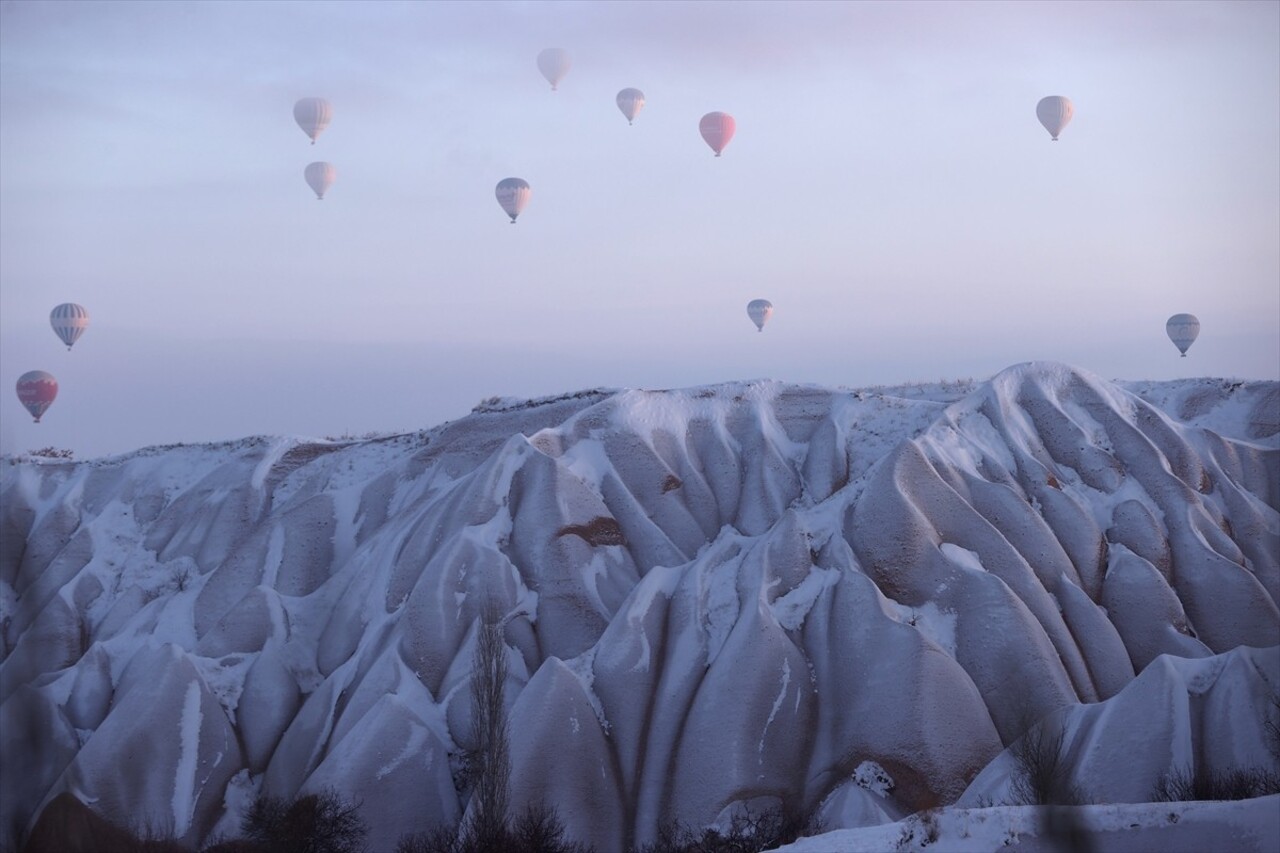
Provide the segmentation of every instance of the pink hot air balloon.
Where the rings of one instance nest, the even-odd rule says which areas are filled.
[[[703,138],[715,153],[715,157],[720,157],[723,150],[731,140],[736,130],[736,123],[732,116],[723,112],[712,112],[703,116],[699,125],[699,130]]]
[[[20,402],[34,418],[34,423],[39,423],[41,417],[53,402],[57,395],[58,385],[55,377],[44,371],[37,370],[25,373],[17,381],[17,392]]]

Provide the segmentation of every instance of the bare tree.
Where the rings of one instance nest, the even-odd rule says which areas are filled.
[[[469,844],[475,849],[501,849],[507,833],[510,772],[509,734],[504,701],[504,687],[507,675],[506,649],[501,618],[495,606],[491,604],[485,610],[476,637],[471,684],[473,708],[472,725],[474,751],[469,757],[469,775],[474,786],[470,821],[464,833]]]

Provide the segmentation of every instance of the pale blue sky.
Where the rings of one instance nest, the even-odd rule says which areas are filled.
[[[0,451],[56,445],[90,456],[152,444],[270,434],[326,435],[421,428],[462,416],[486,396],[537,396],[595,386],[665,388],[756,378],[845,386],[985,376],[1033,358],[1066,361],[1110,378],[1280,377],[1280,4],[1272,2],[768,3],[0,2],[0,383]],[[31,424],[12,391],[18,375],[36,368],[56,374],[62,390],[40,426]],[[94,324],[69,354],[48,327],[48,310],[66,300],[86,305]],[[312,94],[332,101],[335,119],[313,147],[292,119],[293,101]],[[1035,102],[1048,93],[1071,97],[1077,114],[1056,144],[1035,119]],[[735,115],[739,132],[718,160],[697,135],[698,117],[715,109]],[[530,181],[533,198],[514,228],[493,199],[494,184],[511,175]],[[1183,310],[1200,316],[1202,336],[1182,360],[1164,335],[1164,319]],[[569,50],[574,66],[555,94],[536,70],[536,53],[551,45]],[[325,202],[314,201],[301,172],[317,158],[334,163],[338,177]],[[613,104],[617,90],[633,86],[646,92],[646,106],[632,127]],[[756,296],[774,301],[775,317],[758,335],[744,308]]]

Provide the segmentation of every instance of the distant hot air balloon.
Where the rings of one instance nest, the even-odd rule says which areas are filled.
[[[625,88],[618,93],[616,97],[617,105],[631,125],[645,103],[645,98],[643,92],[634,88]]]
[[[74,303],[65,303],[57,306],[51,312],[50,319],[53,329],[60,339],[66,344],[69,351],[89,325],[89,314],[84,307]]]
[[[773,312],[773,307],[770,301],[763,299],[754,299],[747,304],[747,311],[751,319],[757,327],[758,331],[762,331],[765,324],[770,318]]]
[[[542,50],[538,55],[537,60],[538,68],[544,77],[550,82],[552,90],[555,91],[559,82],[566,76],[571,66],[571,60],[566,50],[559,48],[550,48]]]
[[[317,161],[309,164],[303,172],[307,183],[316,194],[318,200],[323,200],[325,192],[331,187],[336,176],[336,171],[333,165],[327,162]]]
[[[505,178],[496,185],[496,195],[498,202],[502,208],[510,217],[513,225],[531,196],[531,187],[525,180],[518,178]]]
[[[723,112],[712,112],[703,116],[700,121],[699,128],[702,137],[715,153],[715,157],[720,157],[723,150],[731,140],[736,130],[736,123],[732,116]]]
[[[1188,313],[1179,313],[1169,318],[1166,324],[1166,330],[1170,339],[1185,357],[1188,349],[1197,338],[1200,330],[1200,323],[1197,317]]]
[[[1040,100],[1037,105],[1036,112],[1038,119],[1051,135],[1053,141],[1057,141],[1059,135],[1072,118],[1074,113],[1072,102],[1064,96],[1049,96]]]
[[[294,105],[293,112],[296,121],[301,128],[311,139],[314,145],[317,138],[328,126],[332,117],[332,108],[329,102],[323,98],[313,97],[299,99]]]
[[[50,374],[44,371],[36,370],[23,374],[17,381],[17,394],[21,403],[34,418],[34,423],[39,423],[41,417],[56,398],[58,387],[56,379]]]

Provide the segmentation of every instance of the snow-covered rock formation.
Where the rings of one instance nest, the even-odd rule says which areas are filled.
[[[871,823],[957,800],[1034,718],[1074,713],[1081,731],[1105,728],[1091,706],[1173,670],[1195,679],[1189,658],[1280,644],[1280,383],[1198,380],[1115,384],[1056,363],[1013,366],[988,382],[851,390],[757,382],[671,391],[592,391],[538,402],[490,401],[465,418],[425,432],[352,443],[258,438],[224,445],[157,448],[85,463],[13,458],[0,467],[0,842],[20,839],[43,804],[68,790],[102,813],[196,842],[216,831],[234,833],[243,806],[257,791],[286,797],[330,787],[363,801],[373,850],[391,850],[399,834],[457,822],[467,806],[454,784],[458,755],[471,744],[469,676],[478,615],[495,606],[506,618],[513,805],[554,804],[572,836],[607,852],[650,840],[661,821],[709,822],[747,802]],[[1185,711],[1160,681],[1124,712],[1150,716],[1159,750],[1186,757]],[[1201,715],[1246,699],[1266,713],[1264,689],[1194,706]]]

